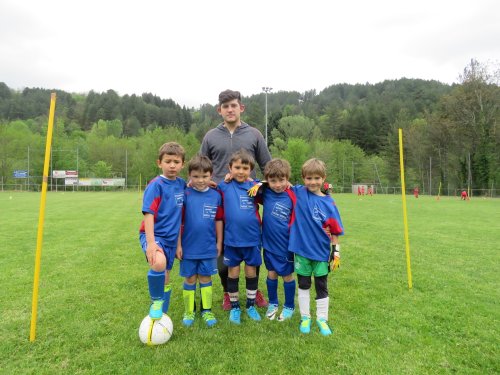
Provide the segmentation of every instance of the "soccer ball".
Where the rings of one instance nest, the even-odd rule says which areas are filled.
[[[171,337],[173,332],[173,324],[171,319],[167,314],[163,314],[162,318],[158,320],[152,320],[148,315],[143,319],[139,328],[139,337],[142,342],[150,346],[158,345],[166,343]]]

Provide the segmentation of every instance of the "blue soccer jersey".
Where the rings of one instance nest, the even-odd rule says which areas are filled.
[[[330,253],[330,238],[323,229],[329,227],[331,235],[343,235],[343,225],[338,210],[332,197],[328,195],[323,196],[319,196],[308,191],[305,186],[297,185],[292,188],[296,196],[296,201],[292,217],[292,223],[290,233],[289,250],[308,259],[318,261],[328,261]]]
[[[182,239],[183,259],[188,259],[197,260],[217,257],[216,238],[216,220],[223,220],[222,201],[222,197],[220,193],[213,189],[209,189],[203,192],[197,190],[189,186],[185,192],[184,198]]]
[[[178,236],[180,230],[184,191],[186,184],[183,179],[178,177],[174,180],[170,180],[165,177],[160,175],[151,181],[146,188],[144,192],[142,210],[143,214],[148,213],[154,215],[154,236],[163,238],[168,247],[176,247]],[[141,222],[140,232],[145,233],[144,221]]]
[[[281,193],[277,193],[269,188],[265,188],[262,195],[263,206],[262,231],[262,241],[264,249],[272,253],[283,257],[287,256],[289,245],[290,227],[293,208],[293,203],[295,199],[295,195],[290,188]]]
[[[224,244],[235,247],[241,247],[260,246],[261,242],[261,221],[258,206],[254,198],[248,196],[247,190],[255,184],[254,180],[241,183],[233,180],[229,183],[221,182],[218,187],[222,194],[224,211]]]

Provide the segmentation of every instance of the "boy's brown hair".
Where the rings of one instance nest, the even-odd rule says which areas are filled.
[[[321,160],[316,158],[313,158],[308,160],[304,163],[302,167],[301,172],[303,178],[307,176],[308,175],[318,175],[322,177],[322,178],[326,178],[326,167],[325,163]]]
[[[255,161],[253,157],[245,150],[244,149],[240,149],[240,150],[232,154],[230,159],[229,162],[229,166],[232,167],[233,163],[239,160],[240,160],[242,164],[245,164],[250,165],[250,169],[253,170],[255,165]]]
[[[239,91],[235,91],[227,89],[228,90],[222,91],[219,95],[219,105],[221,105],[224,103],[237,99],[240,104],[241,102],[241,95]]]
[[[291,168],[289,163],[287,160],[276,158],[274,158],[267,163],[264,169],[264,176],[266,180],[273,178],[284,178],[289,180],[291,173]]]
[[[183,164],[185,160],[185,151],[183,147],[179,144],[175,142],[167,142],[160,147],[158,156],[158,160],[161,161],[164,155],[172,155],[181,157]]]
[[[211,175],[213,172],[213,165],[211,161],[208,157],[204,156],[197,154],[199,155],[196,155],[189,161],[188,166],[188,172],[190,175],[192,171],[200,171],[204,173],[208,171]]]

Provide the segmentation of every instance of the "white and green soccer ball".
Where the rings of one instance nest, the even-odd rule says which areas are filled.
[[[152,320],[148,315],[143,319],[139,328],[139,337],[141,341],[145,344],[150,346],[159,345],[166,343],[171,337],[173,332],[173,323],[171,319],[167,314],[163,314],[162,318],[158,320]]]

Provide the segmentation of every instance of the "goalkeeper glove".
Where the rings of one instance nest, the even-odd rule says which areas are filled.
[[[333,271],[338,268],[340,267],[340,246],[341,245],[337,244],[336,245],[332,244],[331,247],[331,251],[329,260],[330,270]]]
[[[247,190],[247,194],[251,197],[255,197],[258,193],[261,188],[268,185],[267,181],[263,181],[256,183],[254,186]]]

